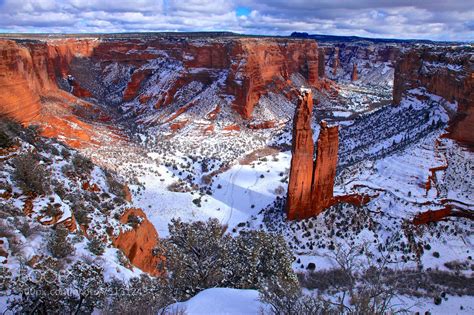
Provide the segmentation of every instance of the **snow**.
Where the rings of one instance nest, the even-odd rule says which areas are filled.
[[[240,315],[261,314],[262,309],[265,309],[265,304],[259,301],[259,293],[255,290],[250,290],[226,288],[211,288],[201,292],[187,301],[186,302],[176,303],[169,308],[174,309],[185,309],[187,315]]]

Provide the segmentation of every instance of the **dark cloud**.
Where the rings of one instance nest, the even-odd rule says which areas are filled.
[[[392,1],[378,0],[322,0],[318,1],[310,0],[188,0],[116,0],[112,1],[92,0],[0,0],[0,31],[7,32],[114,32],[137,31],[197,31],[226,30],[243,33],[287,35],[293,31],[305,31],[311,33],[369,36],[374,37],[421,38],[444,40],[474,40],[473,25],[474,7],[464,0],[436,1],[396,0]]]

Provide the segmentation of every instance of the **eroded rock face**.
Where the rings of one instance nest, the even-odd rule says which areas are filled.
[[[121,222],[125,224],[129,221],[129,216],[133,215],[140,218],[141,222],[131,229],[123,232],[113,240],[114,246],[122,250],[133,265],[139,268],[143,271],[155,276],[159,274],[157,268],[157,264],[161,261],[162,257],[154,255],[153,250],[158,246],[158,235],[155,228],[141,209],[131,208],[126,211],[122,217]]]
[[[125,38],[109,37],[58,39],[41,38],[33,40],[0,40],[0,50],[2,57],[0,64],[0,112],[23,122],[37,121],[48,99],[61,99],[63,108],[76,97],[97,99],[100,103],[115,105],[137,101],[130,107],[136,117],[148,111],[159,110],[172,106],[176,107],[177,116],[167,113],[152,122],[163,124],[172,122],[164,116],[176,118],[195,105],[200,105],[199,93],[213,85],[217,86],[217,94],[245,119],[252,118],[253,109],[262,95],[274,90],[288,97],[295,97],[291,94],[293,74],[304,78],[308,85],[318,87],[321,64],[318,58],[318,47],[314,40],[231,37],[214,38],[210,37],[195,38],[179,37],[147,37],[133,36]],[[55,124],[47,119],[49,136],[68,136],[55,129]],[[81,130],[81,137],[92,137],[87,131]],[[79,144],[81,140],[76,138],[73,144]],[[62,125],[67,124],[67,119],[62,119]]]
[[[97,41],[77,39],[42,41],[32,41],[20,42],[0,39],[0,53],[2,57],[0,61],[0,115],[4,115],[17,121],[26,124],[35,123],[43,126],[43,135],[50,137],[62,136],[69,145],[76,147],[80,146],[83,140],[90,144],[92,132],[87,124],[73,114],[74,110],[70,104],[77,101],[77,97],[89,97],[93,95],[69,76],[71,62],[76,58],[84,58],[90,55]],[[60,89],[58,83],[61,81],[70,83],[70,94]]]
[[[312,93],[303,93],[300,97],[298,105],[296,109],[293,124],[292,156],[288,188],[287,209],[287,215],[290,220],[312,216],[312,207],[311,203],[312,197],[313,161],[314,145],[312,137],[311,121],[313,106]]]
[[[314,168],[312,190],[312,211],[313,215],[317,215],[330,205],[333,199],[333,190],[337,164],[339,139],[338,138],[339,131],[337,126],[328,127],[326,122],[322,121],[320,124],[320,132],[317,143],[317,151],[316,160],[314,164]]]
[[[415,49],[411,50],[403,55],[397,63],[395,69],[394,87],[393,94],[394,103],[399,104],[404,95],[410,90],[416,88],[424,88],[427,92],[441,96],[450,102],[458,102],[457,116],[452,121],[450,127],[450,137],[468,145],[474,147],[474,74],[473,70],[474,66],[472,55],[472,48],[431,48]]]
[[[353,68],[351,76],[351,81],[357,81],[358,79],[357,64],[354,63],[353,66]]]
[[[235,68],[231,66],[231,72],[226,83],[227,83],[229,93],[235,96],[234,108],[243,118],[247,119],[251,117],[254,108],[261,96],[266,93],[266,87],[269,83],[273,82],[275,77],[280,77],[288,81],[293,73],[301,73],[307,80],[310,85],[316,86],[318,82],[318,52],[316,43],[313,41],[300,41],[243,39],[237,42],[232,52],[232,56],[237,56],[233,64],[239,65]]]
[[[41,88],[35,77],[35,72],[32,55],[27,48],[18,46],[14,41],[0,41],[1,58],[0,61],[0,85],[1,89],[0,96],[0,114],[10,117],[18,121],[29,122],[39,115],[40,109],[40,102],[38,90]]]
[[[326,58],[326,71],[327,75],[330,79],[343,82],[346,81],[353,81],[354,67],[357,67],[357,76],[356,80],[364,84],[389,85],[393,85],[393,67],[396,60],[400,53],[400,46],[391,44],[369,44],[365,43],[353,44],[343,43],[327,44],[321,47],[324,51]]]
[[[143,81],[151,75],[151,70],[147,69],[143,70],[139,70],[134,72],[131,77],[124,92],[123,99],[125,101],[129,101],[135,98],[138,94],[141,85]]]
[[[326,122],[322,121],[320,133],[317,145],[317,150],[316,161],[313,161],[314,145],[312,137],[311,120],[313,104],[312,96],[310,92],[305,91],[300,98],[295,114],[293,131],[292,154],[287,202],[287,216],[289,220],[308,218],[319,214],[326,208],[335,202],[333,195],[333,189],[337,163],[338,145],[338,126],[328,127]]]

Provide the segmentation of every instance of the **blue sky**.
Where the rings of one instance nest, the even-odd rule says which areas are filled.
[[[113,0],[0,0],[0,32],[47,32],[56,33],[156,31],[207,31],[222,30],[250,34],[277,35],[288,35],[294,31],[323,34],[397,38],[423,38],[437,40],[465,40],[472,41],[474,37],[474,6],[471,1],[461,0],[440,1],[398,0],[291,0],[189,0]]]

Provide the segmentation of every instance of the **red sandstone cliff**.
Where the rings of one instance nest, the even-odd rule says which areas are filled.
[[[31,53],[27,48],[21,47],[12,41],[0,41],[1,60],[0,61],[0,114],[5,115],[19,121],[25,122],[29,122],[39,115],[40,109],[40,104],[39,91],[41,87],[39,82],[35,79],[36,74]]]
[[[393,97],[394,103],[399,104],[404,95],[409,90],[415,88],[424,88],[430,93],[438,95],[451,102],[457,101],[458,105],[457,115],[451,123],[450,128],[450,137],[474,147],[474,78],[472,54],[460,48],[440,48],[438,52],[435,48],[424,48],[422,49],[414,49],[408,52],[401,57],[396,64],[395,71]]]
[[[292,156],[288,189],[287,206],[287,216],[289,220],[308,218],[317,215],[330,205],[336,202],[333,197],[333,189],[336,172],[338,149],[338,126],[328,127],[326,122],[322,121],[320,133],[317,145],[317,152],[316,161],[313,162],[314,146],[312,136],[311,122],[313,103],[311,92],[304,91],[300,99],[295,114],[293,131]]]
[[[108,65],[115,64],[119,67],[128,67],[129,74],[117,72],[112,82],[127,81],[122,93],[122,101],[127,102],[139,98],[143,108],[163,108],[173,103],[176,93],[192,82],[201,82],[205,87],[219,79],[220,70],[228,73],[224,83],[220,85],[222,94],[233,97],[232,107],[245,119],[251,118],[254,107],[262,96],[275,86],[282,93],[293,88],[290,77],[294,74],[301,74],[310,86],[318,86],[320,67],[317,44],[312,40],[305,40],[262,38],[257,39],[237,37],[215,39],[211,38],[178,40],[171,37],[154,37],[105,40],[97,38],[49,39],[22,41],[0,40],[0,49],[2,56],[0,63],[0,112],[23,122],[30,122],[38,117],[45,105],[43,99],[58,93],[62,99],[65,92],[59,89],[58,82],[68,82],[71,87],[70,91],[74,96],[104,100],[109,90],[109,86],[104,86],[102,75],[109,75],[105,72]],[[173,73],[174,79],[151,94],[143,95],[141,90],[155,72],[144,66],[151,61],[160,58],[166,62],[178,63],[182,67]],[[91,65],[99,66],[92,73]],[[61,133],[57,130],[49,135]]]
[[[267,92],[266,86],[274,81],[275,77],[279,77],[286,81],[294,73],[301,73],[307,80],[310,85],[315,86],[318,84],[318,50],[315,41],[293,41],[269,39],[240,39],[235,45],[231,53],[233,56],[237,56],[234,64],[243,66],[231,67],[231,72],[226,83],[228,92],[232,95],[235,95],[234,108],[243,118],[247,119],[251,117],[254,107],[258,102],[261,96]]]

